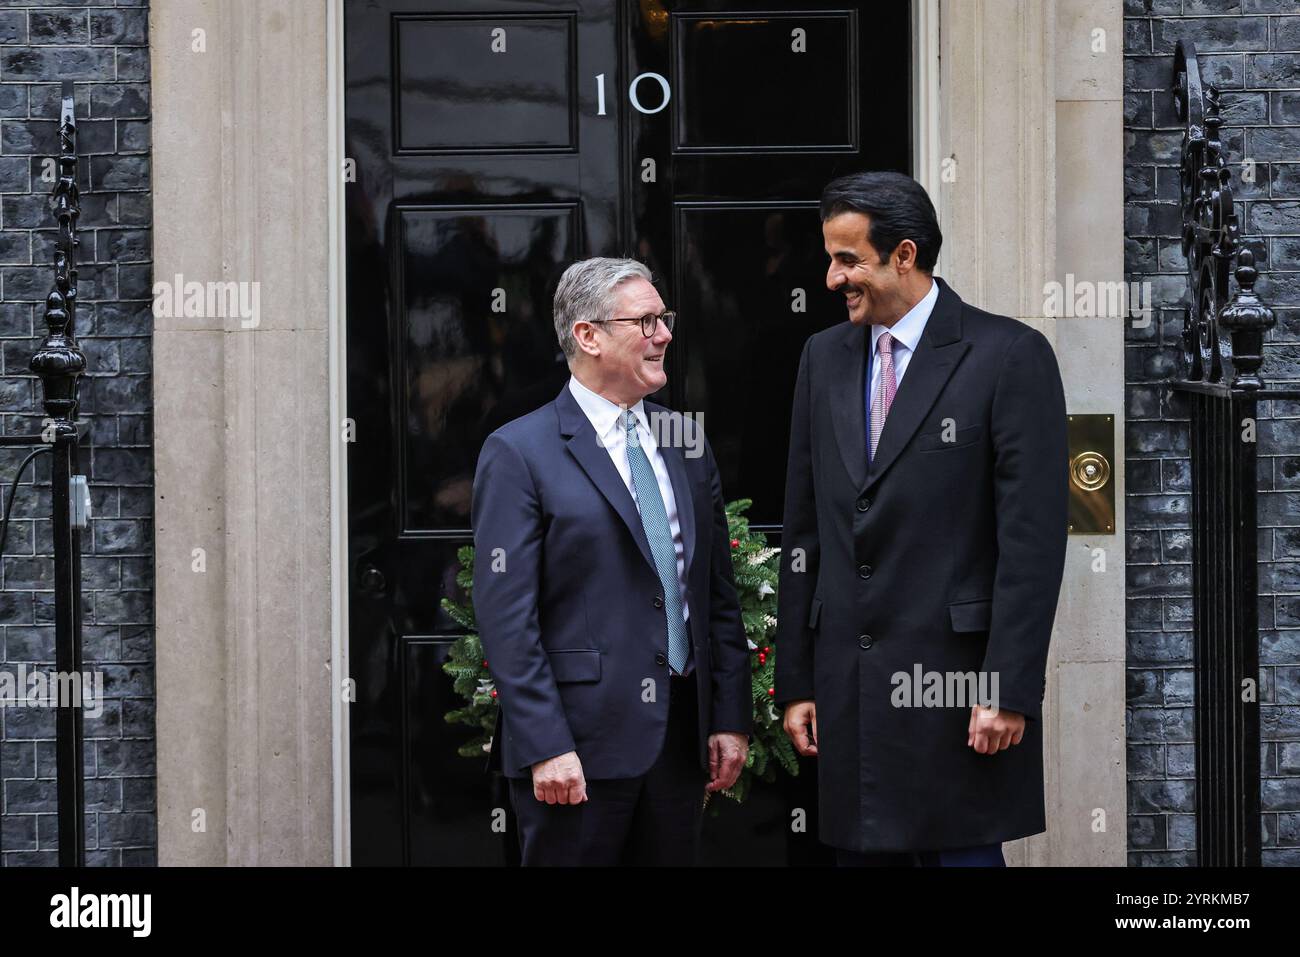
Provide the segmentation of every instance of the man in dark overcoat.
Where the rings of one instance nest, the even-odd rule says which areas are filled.
[[[933,272],[942,239],[933,206],[920,184],[902,174],[873,172],[844,177],[827,186],[820,206],[830,288],[844,295],[848,321],[810,337],[802,353],[793,403],[780,573],[776,698],[797,751],[818,758],[821,836],[844,865],[1002,865],[1001,842],[1044,831],[1042,703],[1049,644],[1063,572],[1067,530],[1067,439],[1063,387],[1052,347],[1041,333],[1023,322],[975,309]]]

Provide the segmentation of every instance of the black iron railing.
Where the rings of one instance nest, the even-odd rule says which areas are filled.
[[[64,675],[82,675],[81,536],[89,511],[86,477],[79,473],[79,432],[77,427],[79,379],[87,364],[75,337],[79,198],[77,183],[76,122],[72,82],[63,82],[59,132],[58,178],[50,202],[58,226],[54,287],[47,298],[44,319],[48,331],[31,359],[30,368],[42,380],[44,413],[39,434],[0,436],[0,446],[36,446],[15,475],[4,513],[5,530],[23,468],[40,453],[52,454],[51,485],[52,492],[55,612],[55,670]],[[56,750],[59,866],[85,865],[83,733],[82,701],[59,700],[56,711]]]
[[[1182,247],[1187,262],[1190,297],[1183,328],[1183,377],[1172,386],[1186,398],[1190,419],[1197,843],[1198,863],[1203,866],[1259,865],[1261,859],[1258,575],[1257,570],[1257,415],[1259,399],[1300,399],[1300,391],[1266,388],[1261,376],[1264,335],[1276,320],[1254,291],[1257,275],[1251,250],[1241,247],[1228,166],[1220,136],[1222,122],[1218,89],[1203,88],[1194,45],[1183,40],[1176,48],[1173,88],[1175,107],[1185,127],[1181,155]],[[1237,293],[1229,299],[1229,274],[1237,279]]]

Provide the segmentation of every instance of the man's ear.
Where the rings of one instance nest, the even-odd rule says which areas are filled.
[[[917,256],[917,248],[913,240],[907,239],[902,239],[893,253],[896,272],[903,274],[916,268]]]
[[[584,321],[578,321],[573,327],[573,336],[580,350],[590,356],[597,357],[601,354],[599,344],[597,340],[597,326]]]

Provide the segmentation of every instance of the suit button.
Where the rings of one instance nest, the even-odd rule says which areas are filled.
[[[654,608],[662,608],[664,604],[663,598],[659,596],[656,596],[653,601]]]
[[[865,512],[871,507],[871,500],[865,496],[858,499],[856,505],[858,512]]]
[[[667,664],[667,659],[665,655],[660,653],[655,655],[655,664],[658,666],[663,666]]]
[[[865,634],[859,636],[859,646],[864,650],[869,650],[873,644],[873,638],[869,635]]]
[[[872,574],[872,569],[870,565],[864,564],[859,566],[858,571],[859,577],[864,580],[869,579]]]

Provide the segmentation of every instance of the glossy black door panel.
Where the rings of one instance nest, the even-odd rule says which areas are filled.
[[[844,10],[820,15],[799,13],[675,14],[670,18],[673,88],[679,91],[674,128],[676,151],[856,151],[858,133],[856,11]]]
[[[513,834],[493,830],[494,810],[507,805],[499,783],[455,751],[470,735],[442,719],[458,703],[441,666],[458,631],[439,603],[456,596],[457,548],[468,543],[471,484],[481,443],[492,430],[552,399],[568,376],[552,330],[551,297],[562,268],[585,255],[633,255],[650,265],[664,299],[681,317],[669,355],[669,386],[657,399],[700,416],[720,463],[726,496],[754,498],[751,516],[778,543],[790,399],[799,352],[808,334],[842,319],[844,305],[824,289],[825,264],[815,203],[826,180],[867,167],[909,170],[908,7],[903,1],[843,3],[808,12],[793,3],[657,0],[345,0],[346,157],[347,337],[349,653],[357,700],[351,707],[352,854],[356,864],[499,864],[514,861]],[[797,780],[759,788],[743,808],[724,801],[704,829],[706,863],[825,863],[829,855],[815,840],[815,766]],[[808,812],[808,831],[791,833],[791,809]]]
[[[407,636],[402,643],[400,682],[408,689],[404,704],[401,747],[403,765],[406,770],[404,797],[410,823],[409,860],[417,864],[460,863],[493,864],[507,862],[510,848],[492,830],[494,808],[504,808],[503,795],[486,789],[482,762],[462,758],[456,750],[473,737],[468,729],[437,727],[427,716],[443,714],[462,704],[440,668],[447,659],[447,641],[433,636]]]
[[[729,494],[751,498],[750,522],[775,529],[780,525],[784,490],[785,454],[798,356],[809,334],[841,320],[843,305],[824,288],[825,258],[816,203],[808,201],[793,203],[676,203],[674,236],[679,312],[693,321],[683,324],[676,358],[684,380],[685,407],[701,415]],[[758,381],[762,388],[745,387]]]
[[[571,14],[514,17],[394,16],[396,58],[393,73],[393,94],[397,116],[397,153],[447,151],[498,151],[513,153],[535,150],[572,150],[576,145],[576,93],[573,74],[577,19]]]
[[[549,307],[549,280],[576,256],[577,204],[510,206],[398,207],[393,251],[400,269],[395,313],[402,319],[401,390],[397,398],[401,412],[400,525],[403,537],[469,528],[470,493],[478,448],[490,430],[550,399],[563,380]]]

